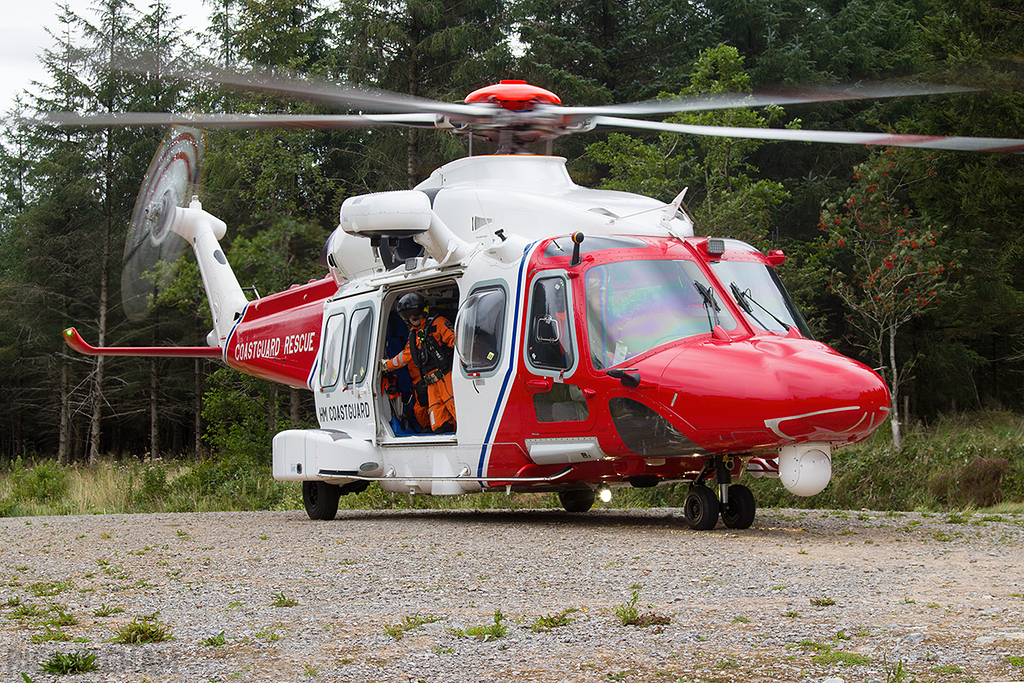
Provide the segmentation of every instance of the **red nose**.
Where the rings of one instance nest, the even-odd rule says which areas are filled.
[[[658,382],[658,400],[666,414],[673,413],[686,425],[692,426],[692,440],[708,449],[764,448],[811,441],[847,443],[864,439],[885,420],[889,411],[889,392],[883,380],[869,368],[817,342],[803,339],[765,338],[722,344],[713,342],[667,350],[650,358],[639,367],[642,378]],[[660,380],[652,375],[659,372]]]

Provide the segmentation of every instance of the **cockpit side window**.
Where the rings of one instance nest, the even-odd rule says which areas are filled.
[[[571,369],[575,363],[575,354],[571,338],[568,302],[568,289],[565,277],[555,276],[537,278],[534,282],[531,291],[530,313],[528,318],[527,351],[528,362],[537,369],[562,371]]]
[[[727,331],[736,328],[735,321],[697,264],[686,260],[632,260],[591,267],[585,275],[585,296],[588,336],[592,364],[596,370],[612,367],[662,344],[711,332],[717,324]]]

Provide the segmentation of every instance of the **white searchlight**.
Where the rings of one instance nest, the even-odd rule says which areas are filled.
[[[826,443],[808,443],[780,448],[778,458],[779,478],[787,490],[795,495],[806,497],[818,494],[827,486],[831,477],[830,445]]]

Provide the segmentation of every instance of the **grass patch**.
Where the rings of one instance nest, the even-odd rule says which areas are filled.
[[[871,663],[871,658],[865,655],[854,653],[850,653],[839,651],[828,651],[813,656],[812,661],[817,664],[832,665],[857,666],[865,666]]]
[[[493,623],[489,625],[476,626],[463,629],[450,629],[449,632],[457,637],[464,638],[472,638],[485,642],[499,639],[507,635],[508,630],[506,626],[502,623],[506,618],[499,609],[494,611],[493,618]]]
[[[545,615],[538,618],[534,623],[530,625],[530,630],[536,633],[548,632],[555,628],[566,626],[574,620],[567,615],[579,611],[575,608],[569,608],[556,615]]]
[[[273,607],[283,608],[296,606],[299,604],[297,600],[286,596],[283,592],[274,593],[272,602],[269,604]]]
[[[159,622],[155,614],[140,618],[136,617],[132,622],[121,627],[113,638],[113,642],[124,644],[139,644],[161,642],[172,639],[172,634],[167,625]]]
[[[216,635],[211,636],[199,642],[200,646],[219,648],[224,646],[226,643],[225,631],[222,631]]]
[[[426,616],[421,616],[417,614],[412,616],[406,616],[401,623],[386,626],[384,630],[386,634],[392,637],[397,641],[402,639],[405,634],[409,631],[419,629],[426,624],[433,623],[440,621],[440,617]]]
[[[101,603],[100,607],[93,610],[92,615],[95,617],[101,618],[110,616],[114,614],[123,613],[125,610],[121,607],[109,607]]]
[[[642,613],[638,605],[640,586],[635,584],[632,588],[631,599],[627,602],[613,608],[613,613],[623,626],[637,626],[642,627],[666,625],[672,621],[670,617],[651,612]]]
[[[85,650],[67,653],[56,652],[40,665],[44,672],[57,675],[65,675],[92,672],[100,669],[96,663],[96,654]]]

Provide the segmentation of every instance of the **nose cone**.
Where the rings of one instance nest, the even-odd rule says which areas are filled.
[[[872,370],[818,342],[802,339],[771,337],[724,344],[710,343],[682,348],[662,361],[660,380],[660,402],[694,428],[696,442],[707,448],[765,448],[810,441],[849,443],[864,439],[885,420],[889,411],[889,392],[883,380]]]

